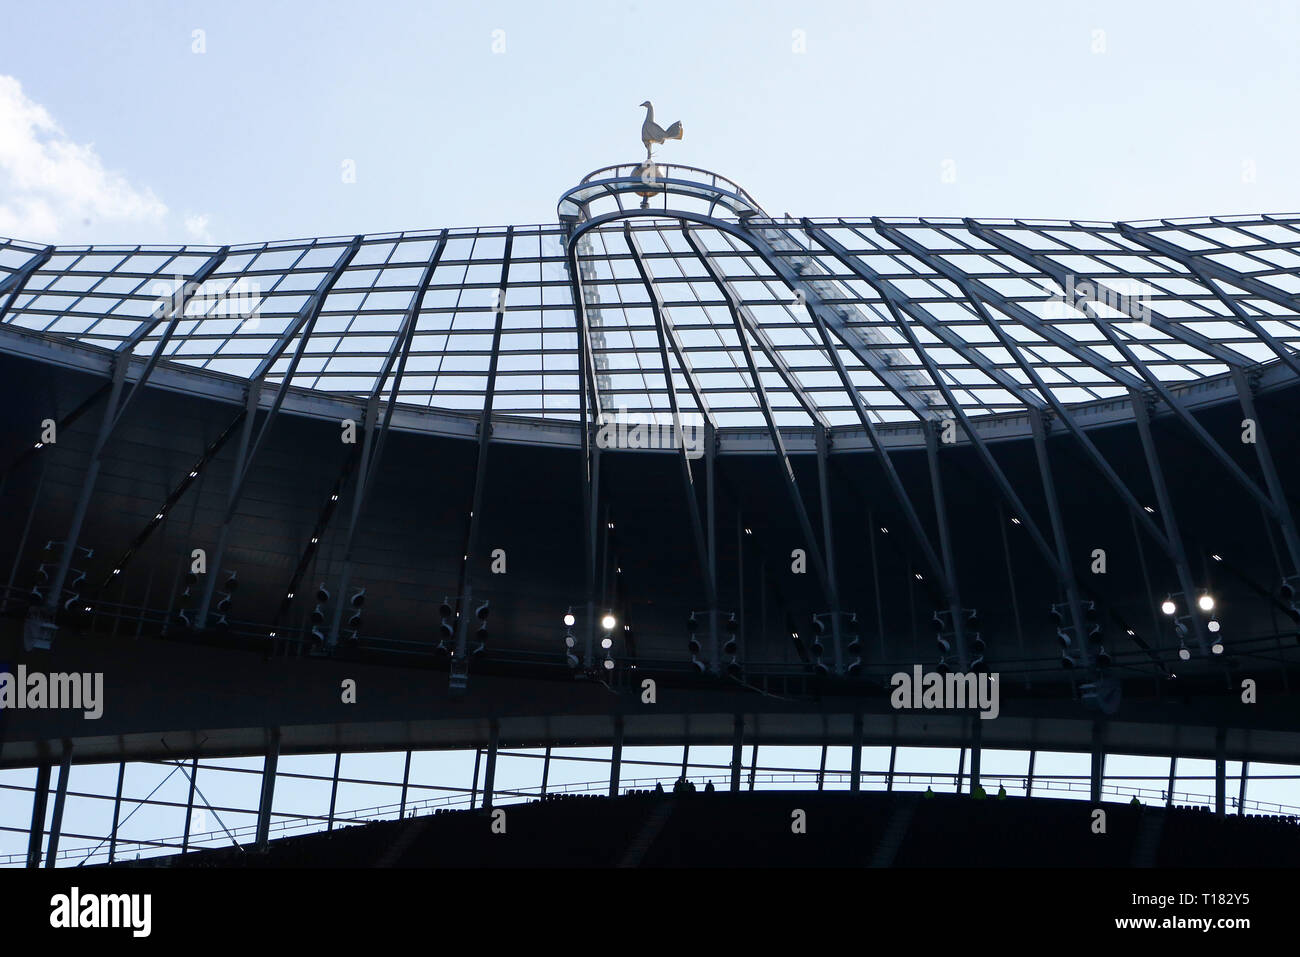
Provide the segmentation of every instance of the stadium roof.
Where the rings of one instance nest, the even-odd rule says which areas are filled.
[[[675,209],[631,209],[622,201],[633,189],[629,166],[596,171],[563,197],[555,225],[445,229],[227,246],[44,246],[0,240],[0,323],[116,353],[150,356],[165,338],[160,356],[174,363],[241,379],[259,379],[338,396],[396,398],[408,407],[479,413],[490,388],[492,414],[574,424],[581,415],[580,329],[587,327],[596,407],[670,424],[673,412],[663,369],[669,365],[679,408],[726,430],[764,425],[762,395],[751,387],[751,361],[777,426],[859,427],[862,415],[884,427],[946,417],[954,407],[972,418],[1127,397],[1129,390],[1190,383],[1280,358],[1295,371],[1294,349],[1300,348],[1300,214],[1110,223],[1011,220],[770,217],[739,187],[704,171],[660,166],[665,207],[697,198],[708,210],[685,218]],[[618,210],[594,216],[599,201],[612,199]]]

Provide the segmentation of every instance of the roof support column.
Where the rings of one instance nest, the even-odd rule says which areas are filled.
[[[711,641],[709,668],[716,673],[720,670],[717,652],[717,619],[718,611],[714,537],[713,492],[714,462],[716,444],[711,420],[705,424],[705,457],[709,528],[707,541],[702,523],[681,412],[668,354],[667,319],[660,294],[650,275],[642,253],[631,232],[630,223],[625,223],[624,234],[650,301],[651,312],[654,318],[661,362],[679,448],[679,460],[684,490],[698,559],[703,575]],[[693,383],[694,378],[689,369],[683,367],[689,381]],[[697,406],[703,409],[699,392],[695,390]]]
[[[1104,774],[1105,753],[1104,742],[1104,725],[1102,721],[1095,720],[1092,727],[1090,765],[1090,801],[1094,804],[1100,803],[1102,799],[1102,789]]]
[[[226,509],[218,535],[217,548],[208,556],[205,588],[195,620],[195,630],[205,629],[217,578],[220,572],[231,525],[254,461],[265,441],[282,405],[313,331],[326,297],[360,248],[362,236],[355,236],[320,282],[293,320],[281,335],[274,348],[259,364],[250,377],[246,392],[246,417],[230,485]],[[275,396],[254,439],[252,435],[260,404],[261,392],[267,375],[296,336],[298,344],[282,377]]]
[[[831,585],[816,537],[798,489],[793,469],[762,382],[735,295],[708,256],[688,229],[683,225],[683,234],[702,264],[722,293],[733,322],[738,341],[744,356],[753,386],[768,428],[769,436],[781,465],[782,476],[796,513],[808,552],[824,593],[829,601],[832,594]]]
[[[857,792],[861,790],[862,751],[864,744],[864,725],[862,713],[855,711],[853,715],[852,730],[851,778],[850,785],[850,791]]]
[[[236,454],[230,487],[227,497],[227,510],[218,534],[216,548],[208,555],[203,592],[195,619],[195,629],[200,630],[205,629],[220,567],[229,537],[230,525],[241,496],[243,485],[242,476],[246,472],[250,456],[250,447],[257,416],[261,382],[252,380],[246,388],[243,426]],[[258,450],[254,446],[253,455]]]
[[[331,781],[331,792],[327,827],[327,831],[332,831],[334,827],[336,804],[340,770],[342,753],[341,751],[336,751],[335,759]]]
[[[26,867],[31,868],[39,868],[42,855],[42,845],[51,771],[51,763],[47,758],[37,766],[37,778],[33,794],[32,816],[30,824]]]
[[[830,606],[833,659],[836,673],[842,673],[844,668],[842,645],[842,634],[841,611],[834,557],[834,546],[832,534],[831,501],[828,485],[828,468],[827,457],[831,441],[830,429],[817,427],[816,435],[819,499],[823,531],[823,539]]]
[[[281,729],[277,726],[270,729],[267,752],[264,759],[256,834],[256,846],[259,851],[266,851],[268,844],[281,738]]]
[[[1226,728],[1221,725],[1216,728],[1215,741],[1215,815],[1222,819],[1226,814]]]
[[[733,727],[732,750],[730,766],[730,783],[729,788],[731,792],[738,792],[740,788],[741,771],[743,766],[743,750],[744,720],[742,715],[738,713],[733,716]]]
[[[1176,571],[1194,633],[1203,652],[1208,652],[1203,626],[1199,617],[1193,613],[1192,603],[1197,599],[1188,561],[1163,475],[1163,471],[1153,439],[1150,426],[1150,411],[1148,397],[1134,389],[1131,395],[1138,431],[1168,540],[1174,548]]]
[[[508,227],[505,238],[500,277],[495,301],[493,338],[482,412],[480,416],[475,481],[462,568],[462,582],[459,619],[450,677],[451,687],[457,690],[463,689],[468,673],[469,635],[473,613],[473,563],[476,558],[484,491],[487,476],[489,445],[492,429],[491,418],[495,392],[513,241],[513,227]],[[495,751],[489,755],[489,773],[495,769]],[[595,628],[589,614],[588,628]]]
[[[125,761],[120,761],[115,793],[108,857],[108,864],[114,863],[116,853],[122,794],[125,770]]]
[[[914,331],[902,314],[896,291],[824,231],[807,223],[807,232],[860,279],[875,288],[885,301],[887,309],[897,328],[924,366],[931,380],[946,402],[951,414],[962,427],[987,471],[1012,510],[1021,520],[1030,536],[1057,577],[1062,574],[1052,549],[1048,546],[1036,523],[1023,504],[943,377],[941,371],[918,340]],[[909,308],[908,314],[921,323],[919,312]],[[932,324],[928,321],[923,323],[929,330]]]
[[[622,715],[615,715],[614,738],[611,749],[610,779],[608,797],[619,797],[620,789],[620,783],[621,763],[623,744],[624,725]]]
[[[64,584],[94,490],[106,446],[135,398],[141,394],[181,319],[192,296],[227,257],[228,247],[223,247],[213,256],[165,302],[160,302],[151,320],[145,320],[114,354],[113,384],[82,486],[55,577],[52,581],[43,607],[45,616],[52,619],[57,612]],[[134,348],[166,318],[168,325],[131,389],[123,400],[122,395]]]
[[[499,724],[494,718],[490,725],[490,731],[484,780],[482,808],[490,810],[493,806],[496,767],[499,745]]]
[[[354,545],[362,513],[378,472],[384,446],[398,398],[425,293],[446,247],[448,233],[444,228],[427,262],[402,322],[373,385],[366,408],[363,445],[354,490],[351,514],[339,576],[338,594],[328,638],[329,645],[337,645],[344,606],[343,599],[347,596]],[[388,393],[382,424],[375,435],[378,406],[391,373],[394,379]],[[506,243],[506,262],[503,268],[508,269],[510,237],[508,233]],[[503,278],[499,306],[503,308],[505,282]]]
[[[599,471],[600,449],[594,437],[602,422],[600,398],[596,383],[594,359],[590,345],[587,313],[582,284],[582,274],[577,258],[579,237],[570,235],[566,241],[566,253],[577,327],[577,351],[579,379],[579,422],[582,433],[582,475],[583,509],[586,519],[584,575],[585,579],[586,611],[583,666],[588,669],[594,667],[596,566],[597,558],[597,521],[599,502]]]
[[[1031,410],[1029,414],[1034,445],[1058,556],[1058,561],[1063,572],[1062,579],[1081,662],[1086,667],[1091,663],[1091,651],[1088,647],[1088,638],[1085,628],[1080,594],[1071,559],[1062,515],[1052,473],[1047,447],[1043,417],[1037,410]]]
[[[950,585],[946,592],[958,659],[958,670],[963,671],[969,666],[970,660],[966,646],[962,608],[957,590],[955,566],[947,513],[943,493],[937,446],[936,423],[923,424],[926,449],[945,576]]]
[[[49,836],[45,864],[46,868],[57,867],[58,853],[71,766],[72,742],[65,739],[63,743],[62,755]]]
[[[186,807],[185,820],[181,852],[182,856],[188,854],[190,842],[191,830],[197,774],[197,754],[192,758],[189,779],[189,786]]]
[[[406,813],[412,751],[408,749],[405,755],[405,759],[399,810],[399,819],[405,819]]]
[[[1275,507],[1278,521],[1290,559],[1292,575],[1300,574],[1300,538],[1297,534],[1293,516],[1285,491],[1282,486],[1263,431],[1263,426],[1255,407],[1253,388],[1247,374],[1234,366],[1231,371],[1242,410],[1246,417],[1254,423],[1254,446],[1260,467],[1264,475],[1266,487]]]

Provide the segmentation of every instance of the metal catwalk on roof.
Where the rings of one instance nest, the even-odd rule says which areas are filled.
[[[43,246],[0,240],[0,324],[116,354],[128,353],[239,379],[277,383],[338,397],[395,396],[400,406],[478,414],[491,387],[493,415],[574,424],[581,415],[580,329],[586,329],[593,410],[671,424],[673,404],[724,432],[762,426],[765,419],[749,358],[778,427],[861,427],[860,411],[885,429],[958,413],[977,418],[1128,398],[1130,391],[1183,386],[1276,360],[1295,376],[1300,345],[1300,214],[1110,223],[1013,220],[770,217],[741,187],[706,171],[664,165],[649,186],[624,166],[594,172],[562,197],[555,225],[469,228],[309,239],[238,246]],[[490,368],[498,309],[501,314],[495,376]]]

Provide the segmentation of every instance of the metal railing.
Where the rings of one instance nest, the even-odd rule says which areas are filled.
[[[423,816],[442,810],[473,809],[481,797],[476,790],[458,788],[456,793],[405,803],[390,803],[335,813],[332,826],[340,827]],[[970,774],[951,772],[913,773],[864,770],[859,777],[863,791],[891,790],[905,792],[938,787],[942,793],[954,793],[960,784],[969,787]],[[774,785],[818,785],[818,789],[841,790],[850,786],[853,772],[840,770],[822,772],[771,770],[754,772],[754,790],[769,790]],[[1103,784],[1100,793],[1122,800],[1137,798],[1144,804],[1213,808],[1213,795],[1174,790],[1171,800],[1167,790]],[[494,806],[548,797],[607,794],[608,779],[547,786],[544,795],[541,786],[494,790]],[[190,851],[219,848],[231,840],[242,847],[256,839],[256,824],[224,830],[192,833],[187,844]],[[269,829],[273,837],[287,837],[319,832],[329,828],[328,816],[274,814]],[[1033,777],[1033,792],[1090,796],[1088,776],[1046,775]],[[117,860],[147,852],[180,851],[186,846],[183,836],[147,840],[118,839],[114,853]],[[1300,806],[1253,800],[1240,801],[1230,798],[1227,804],[1241,816],[1267,815],[1300,819]],[[989,794],[1001,787],[1024,793],[1029,780],[1022,774],[980,774],[981,784]],[[109,849],[67,848],[59,849],[55,861],[80,860],[77,865],[108,862]],[[621,792],[653,790],[657,784],[671,788],[682,776],[655,776],[620,780]],[[729,769],[716,765],[720,773],[691,774],[684,777],[700,791],[711,782],[721,791],[729,785]],[[25,864],[27,853],[0,854],[0,867]],[[63,839],[104,840],[104,836],[63,833]],[[742,771],[742,790],[749,790],[749,772]],[[25,833],[26,829],[0,826],[0,831]],[[10,789],[31,790],[10,785]]]

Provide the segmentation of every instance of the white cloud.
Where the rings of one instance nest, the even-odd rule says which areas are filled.
[[[214,240],[208,228],[209,224],[209,216],[205,214],[187,214],[184,218],[184,227],[188,238],[194,242],[205,244],[213,244]]]
[[[99,241],[104,241],[103,227],[119,230],[126,226],[144,226],[160,240],[168,211],[166,205],[148,188],[138,189],[120,174],[106,169],[93,144],[75,143],[42,106],[26,97],[17,78],[0,74],[0,236],[33,241],[62,242],[85,240],[87,223],[94,227]],[[206,235],[207,217],[192,217]],[[190,218],[185,227],[190,232]]]

